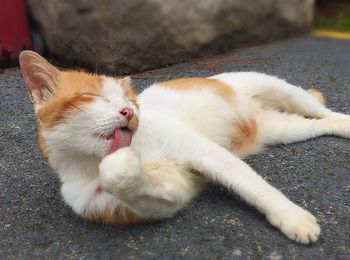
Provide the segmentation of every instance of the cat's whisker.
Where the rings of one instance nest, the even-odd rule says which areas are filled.
[[[138,133],[139,133],[144,136],[152,140],[153,141],[158,142],[156,143],[160,142],[154,137],[150,134],[144,131],[145,130],[140,130],[139,128]]]
[[[158,140],[151,134],[149,133],[152,132],[151,127],[148,127],[147,124],[146,124],[142,122],[139,123],[139,128],[137,130],[138,133],[142,134],[147,137],[151,138],[153,140],[158,142]]]
[[[148,123],[142,122],[140,122],[139,125],[139,130],[141,128],[142,129],[151,130],[152,128],[152,126],[147,124]]]

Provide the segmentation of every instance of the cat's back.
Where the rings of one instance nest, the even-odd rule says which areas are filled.
[[[185,114],[191,114],[198,111],[198,109],[205,109],[213,106],[217,107],[232,106],[235,99],[235,94],[232,87],[218,80],[198,77],[194,77],[192,78],[183,78],[156,83],[152,85],[147,89],[145,90],[139,95],[138,102],[143,110],[154,110],[159,111],[161,108],[163,114],[169,112],[180,114],[185,112]]]

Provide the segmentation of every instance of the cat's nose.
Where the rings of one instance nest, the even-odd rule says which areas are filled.
[[[133,109],[129,107],[126,107],[122,109],[118,112],[128,120],[126,121],[130,121],[132,118],[134,114],[134,113]]]

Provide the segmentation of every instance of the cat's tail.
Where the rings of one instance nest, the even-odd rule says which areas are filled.
[[[332,111],[325,107],[325,97],[320,91],[313,89],[305,90],[300,87],[294,86],[279,78],[260,73],[252,72],[239,72],[235,73],[224,73],[211,77],[224,82],[234,88],[235,91],[239,94],[247,95],[261,103],[263,107],[270,109],[274,109],[286,112],[298,114],[305,117],[312,118],[322,118],[333,115]]]

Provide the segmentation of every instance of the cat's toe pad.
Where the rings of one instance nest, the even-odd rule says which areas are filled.
[[[320,228],[315,217],[312,214],[298,206],[294,206],[277,214],[272,214],[266,215],[270,223],[278,228],[290,239],[303,244],[308,244],[316,242],[319,236],[320,232]]]

